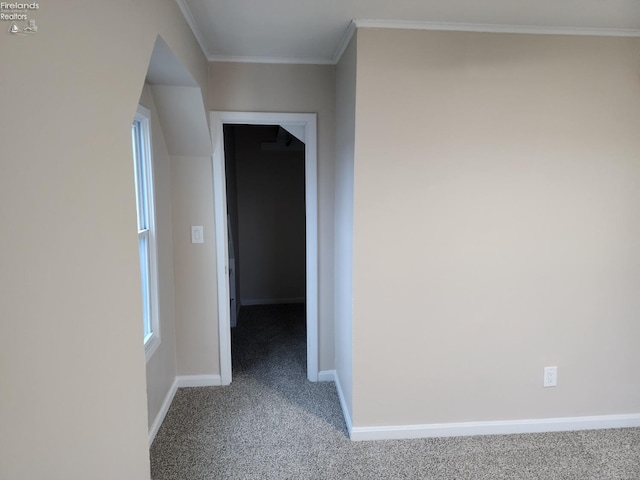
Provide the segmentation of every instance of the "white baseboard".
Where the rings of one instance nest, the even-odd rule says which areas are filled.
[[[241,306],[271,305],[286,304],[292,304],[305,303],[305,297],[297,297],[293,298],[273,299],[241,299]]]
[[[345,422],[350,438],[353,439],[352,432],[353,428],[352,426],[352,422],[351,418],[343,392],[339,379],[338,375],[334,371],[334,375],[336,386],[337,392],[339,399]]]
[[[613,415],[519,420],[433,424],[417,425],[365,427],[351,427],[350,432],[351,439],[355,441],[376,440],[407,439],[438,437],[529,433],[585,430],[634,427],[640,427],[640,414],[629,414],[625,415]],[[340,387],[338,387],[339,395],[343,403]]]
[[[178,386],[177,377],[173,383],[166,395],[160,409],[149,430],[149,448],[152,444],[161,425],[164,420],[172,402],[177,390]]]
[[[220,375],[195,375],[193,376],[177,376],[165,397],[160,409],[149,430],[149,446],[150,448],[161,425],[164,420],[173,400],[178,388],[216,386],[221,386],[221,379]]]
[[[176,377],[177,387],[180,388],[196,387],[219,386],[222,384],[220,375],[191,375],[189,376],[180,376]]]
[[[320,382],[326,382],[335,381],[336,377],[336,373],[335,370],[329,370],[325,371],[319,371],[318,374],[317,381]]]

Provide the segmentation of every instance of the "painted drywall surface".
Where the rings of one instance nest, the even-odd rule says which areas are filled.
[[[358,33],[358,100],[356,110],[354,244],[354,423],[358,426],[394,425],[640,413],[639,340],[640,336],[640,215],[640,158],[640,39],[369,30]],[[543,366],[558,365],[559,387],[542,388]]]
[[[277,128],[272,126],[236,126],[235,131],[235,151],[240,263],[240,296],[242,305],[263,301],[285,301],[295,299],[304,300],[306,294],[305,243],[305,161],[304,149],[289,151],[267,151],[262,149],[262,142],[274,142]]]
[[[202,102],[201,88],[179,85],[153,85],[152,89],[161,124],[165,134],[167,149],[171,155],[194,156],[210,156],[212,152],[212,145],[205,108]]]
[[[15,480],[49,478],[110,480],[116,478],[149,479],[145,365],[140,326],[141,310],[130,127],[140,94],[155,38],[159,32],[200,83],[207,79],[206,62],[176,4],[169,0],[114,1],[110,2],[67,2],[43,5],[34,15],[40,31],[30,36],[0,34],[0,61],[3,67],[0,101],[6,114],[0,120],[1,161],[0,190],[0,266],[0,331],[0,478]]]
[[[353,231],[354,165],[356,88],[357,35],[354,36],[336,67],[336,159],[335,182],[335,317],[336,371],[349,415],[353,416],[353,333],[352,329],[353,261]]]
[[[179,375],[213,375],[220,374],[218,341],[216,264],[211,157],[171,156],[171,181],[173,228],[176,317],[176,334],[177,368]],[[191,229],[193,225],[204,226],[204,243],[191,244]]]
[[[318,65],[297,65],[226,63],[210,63],[210,110],[226,111],[291,112],[318,114],[318,162],[319,272],[319,370],[332,370],[334,366],[333,269],[333,226],[334,222],[333,203],[334,151],[335,67]]]
[[[171,158],[171,190],[174,245],[175,316],[177,370],[180,375],[219,375],[219,357],[217,333],[217,296],[212,294],[216,287],[215,237],[213,231],[213,181],[211,171],[211,143],[204,105],[198,88],[172,85],[153,85],[151,89],[165,136],[168,151]],[[191,225],[202,225],[205,230],[205,244],[191,244]]]
[[[171,168],[169,155],[165,142],[165,137],[156,110],[156,106],[149,86],[145,85],[139,103],[151,111],[151,131],[154,185],[155,217],[158,276],[158,295],[161,344],[147,362],[146,369],[147,402],[148,420],[150,428],[160,410],[163,402],[173,383],[176,375],[175,319],[172,224],[170,178]]]

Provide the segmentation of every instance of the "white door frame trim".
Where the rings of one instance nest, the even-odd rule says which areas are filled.
[[[224,154],[224,141],[223,128],[224,124],[273,125],[292,125],[305,127],[305,197],[306,219],[306,311],[307,333],[307,379],[315,383],[318,379],[318,248],[317,147],[317,121],[315,113],[279,113],[210,111],[210,124],[213,147],[212,161],[217,269],[220,366],[222,386],[230,384],[232,379],[231,362],[230,307],[228,271],[228,248],[227,211]]]

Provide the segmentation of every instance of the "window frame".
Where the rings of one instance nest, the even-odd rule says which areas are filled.
[[[161,344],[159,315],[157,258],[155,203],[153,165],[153,158],[151,144],[151,111],[139,104],[131,128],[135,190],[136,198],[136,222],[138,229],[138,237],[140,272],[143,313],[143,340],[147,362]],[[141,243],[145,239],[146,244],[146,266],[143,262]],[[145,211],[141,213],[141,203]],[[134,129],[137,123],[137,136]],[[150,328],[147,334],[147,324]]]

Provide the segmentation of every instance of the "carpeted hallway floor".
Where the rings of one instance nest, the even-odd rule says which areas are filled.
[[[513,479],[640,480],[640,429],[607,430],[565,433],[368,442],[352,442],[348,439],[334,383],[311,383],[306,380],[304,309],[302,305],[243,307],[237,328],[232,332],[233,382],[230,386],[183,389],[179,390],[151,449],[152,480],[247,479],[412,479],[454,480]]]

